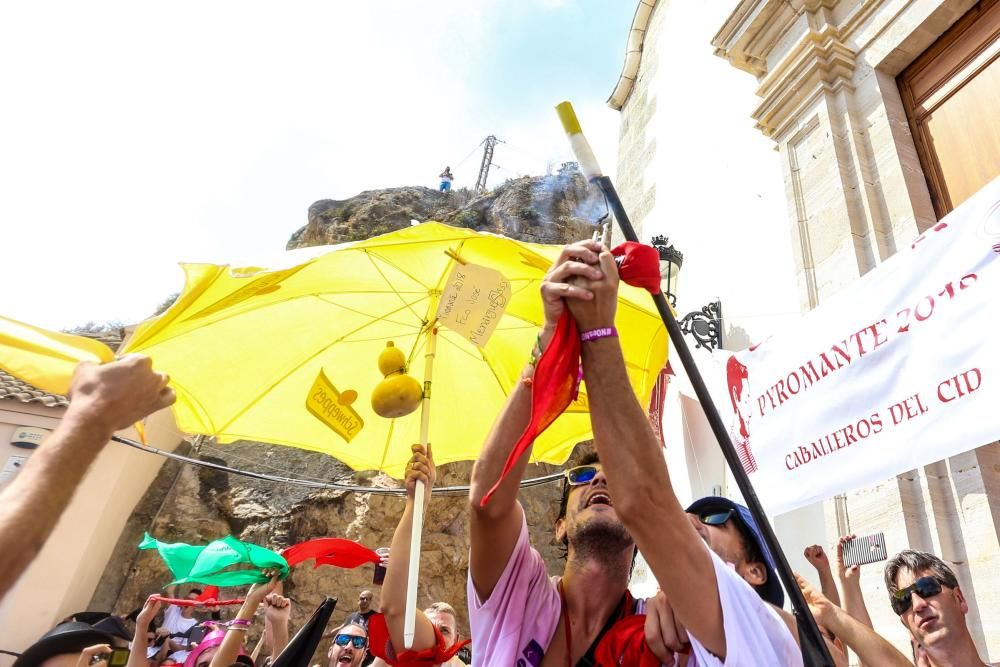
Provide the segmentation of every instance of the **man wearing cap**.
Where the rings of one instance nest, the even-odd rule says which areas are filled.
[[[567,563],[562,577],[549,579],[540,555],[530,546],[524,514],[517,500],[518,485],[530,456],[530,447],[497,487],[488,505],[481,502],[501,474],[507,456],[530,420],[532,362],[501,412],[474,468],[470,493],[471,545],[468,594],[472,634],[476,641],[473,665],[579,665],[602,656],[617,664],[637,664],[616,651],[633,642],[616,634],[617,628],[640,640],[640,649],[656,648],[656,658],[673,663],[674,653],[690,642],[688,665],[802,665],[801,654],[785,622],[749,585],[778,605],[784,600],[751,518],[723,499],[706,499],[686,515],[671,488],[660,446],[630,386],[616,334],[584,338],[582,359],[600,463],[595,458],[567,471],[561,512],[555,527],[556,539],[567,547]],[[612,332],[617,298],[617,270],[611,254],[600,243],[584,242],[567,246],[542,285],[545,322],[532,358],[546,348],[560,318],[568,307],[581,332]],[[636,547],[642,550],[663,591],[649,603],[647,622],[635,617],[644,611],[643,601],[632,601],[626,589]],[[668,614],[670,622],[649,623]],[[656,660],[646,653],[642,665]]]
[[[41,638],[22,653],[14,662],[13,667],[75,667],[84,650],[94,648],[93,655],[110,651],[114,638],[110,634],[79,621],[60,624],[45,634]]]

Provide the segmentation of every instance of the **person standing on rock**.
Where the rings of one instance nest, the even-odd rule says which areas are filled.
[[[449,166],[446,166],[443,172],[439,176],[440,181],[439,190],[441,192],[449,193],[454,178]]]

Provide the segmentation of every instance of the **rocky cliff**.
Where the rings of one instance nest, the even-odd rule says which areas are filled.
[[[144,530],[167,542],[204,543],[228,533],[276,549],[314,537],[340,535],[373,547],[388,545],[404,502],[397,496],[322,490],[263,481],[169,461],[130,518],[90,607],[125,612],[140,606],[145,596],[161,588],[170,577],[155,552],[135,550]],[[604,200],[588,186],[575,165],[569,164],[553,175],[512,180],[476,198],[467,192],[444,194],[420,186],[367,191],[345,200],[320,200],[309,208],[307,225],[293,233],[288,248],[358,240],[430,219],[536,242],[561,243],[589,236],[594,222],[605,214]],[[465,495],[435,495],[426,518],[419,595],[421,607],[442,599],[453,604],[459,612],[459,627],[467,629],[465,585],[468,560],[468,509]],[[250,471],[369,486],[399,486],[394,480],[377,473],[356,473],[323,454],[250,442],[222,446],[199,438],[192,446],[190,455]],[[293,626],[303,623],[326,594],[340,599],[334,622],[355,609],[358,591],[371,587],[372,567],[347,570],[298,566],[285,582],[285,593],[294,599]],[[552,531],[559,502],[560,484],[550,484],[523,490],[521,496],[533,541],[554,573],[561,570],[560,551],[553,542]],[[472,463],[459,463],[439,468],[439,486],[467,484]],[[529,477],[553,471],[549,466],[530,466]]]
[[[443,193],[424,187],[405,187],[367,191],[345,200],[319,200],[309,207],[307,225],[296,231],[287,244],[288,249],[360,240],[409,226],[412,220],[420,222],[432,220],[476,230],[493,232],[526,241],[542,243],[561,243],[590,236],[593,224],[608,212],[604,200],[596,188],[589,186],[575,163],[565,163],[556,174],[539,177],[524,177],[507,181],[488,193],[476,195],[466,190]]]

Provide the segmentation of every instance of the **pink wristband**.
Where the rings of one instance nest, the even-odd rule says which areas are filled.
[[[585,331],[580,334],[580,338],[581,342],[587,342],[610,337],[617,337],[618,333],[616,327],[603,327]]]
[[[252,625],[252,621],[248,620],[240,619],[235,619],[228,622],[229,626],[237,627],[242,626],[248,626]]]

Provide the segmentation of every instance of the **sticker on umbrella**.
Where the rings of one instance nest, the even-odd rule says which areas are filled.
[[[349,442],[362,430],[364,423],[361,417],[350,405],[358,398],[357,392],[353,390],[338,391],[321,369],[308,394],[306,401],[306,408],[317,418]]]
[[[438,321],[479,347],[485,346],[502,317],[511,297],[511,285],[500,272],[486,267],[465,263],[453,268],[440,299],[437,315]]]

